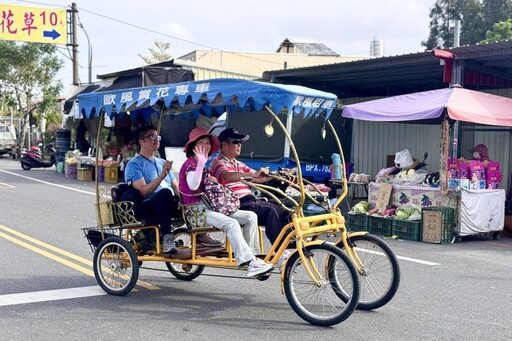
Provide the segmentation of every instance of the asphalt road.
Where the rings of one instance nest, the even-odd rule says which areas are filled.
[[[2,258],[0,275],[0,340],[207,340],[328,340],[512,340],[512,239],[471,238],[459,243],[443,245],[388,239],[388,243],[399,257],[402,275],[399,291],[392,301],[378,310],[369,312],[357,311],[341,324],[327,328],[313,326],[300,319],[293,311],[280,291],[279,277],[275,275],[265,282],[245,279],[243,271],[207,268],[202,276],[190,282],[177,281],[161,264],[144,264],[139,277],[139,285],[125,297],[107,296],[98,286],[92,274],[92,254],[80,228],[95,225],[94,196],[94,183],[67,179],[53,169],[23,171],[18,162],[5,157],[0,159],[0,254]]]

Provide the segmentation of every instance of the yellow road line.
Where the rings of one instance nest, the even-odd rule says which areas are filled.
[[[0,229],[5,231],[11,234],[15,235],[32,243],[37,244],[45,248],[70,258],[87,265],[92,266],[92,261],[61,249],[49,244],[29,236],[18,231],[12,229],[0,224]]]
[[[93,271],[89,269],[76,264],[63,258],[41,249],[22,241],[4,233],[0,231],[0,236],[16,244],[39,254],[56,261],[67,266],[85,274],[94,277]]]
[[[7,234],[0,232],[0,236],[14,243],[30,250],[53,260],[69,267],[92,277],[94,277],[94,272],[87,268],[81,266],[63,258],[13,237]],[[36,244],[38,244],[50,250],[85,264],[92,267],[93,265],[92,261],[76,255],[34,238],[0,224],[0,229]],[[138,285],[150,290],[157,290],[161,288],[144,281],[138,280],[137,285]]]

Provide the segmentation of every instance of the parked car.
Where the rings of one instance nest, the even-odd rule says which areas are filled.
[[[17,147],[17,143],[16,132],[14,126],[10,124],[0,123],[0,156],[3,156],[5,154],[9,154],[14,160],[16,157]]]

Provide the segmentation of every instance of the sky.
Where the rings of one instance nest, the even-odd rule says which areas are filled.
[[[150,56],[149,50],[157,40],[171,43],[169,53],[176,58],[198,49],[250,52],[275,52],[284,38],[321,42],[341,55],[369,55],[370,42],[374,39],[384,40],[384,56],[400,55],[424,51],[420,41],[426,40],[429,32],[429,11],[436,0],[265,0],[247,1],[225,0],[187,0],[183,1],[161,0],[77,0],[78,17],[89,37],[92,54],[92,82],[97,81],[95,76],[146,65],[138,55]],[[65,45],[59,45],[59,56],[65,63],[58,76],[64,86],[62,95],[66,96],[71,91],[72,73],[71,53]],[[81,83],[88,83],[88,55],[89,45],[84,31],[79,28],[78,41],[79,78]],[[0,0],[0,4],[29,7],[62,9],[71,7],[71,1],[55,0],[28,1],[16,0],[6,1]]]

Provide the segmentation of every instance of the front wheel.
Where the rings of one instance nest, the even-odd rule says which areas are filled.
[[[185,264],[170,262],[165,262],[166,266],[173,276],[174,276],[178,279],[183,280],[190,281],[198,277],[203,271],[205,267],[199,265]],[[178,228],[173,231],[176,247],[181,249],[185,247],[192,248],[192,240],[190,230],[185,227],[183,228]]]
[[[94,254],[93,265],[95,277],[98,283],[104,291],[111,295],[123,296],[129,293],[137,283],[139,272],[137,257],[130,243],[119,237],[114,236],[104,239],[98,246]]]
[[[340,323],[350,316],[358,304],[360,286],[356,269],[346,255],[339,248],[326,243],[304,247],[304,252],[310,268],[316,268],[318,275],[319,287],[310,277],[305,268],[298,252],[292,254],[286,264],[284,276],[284,288],[287,299],[293,310],[304,320],[314,325],[329,326]],[[337,291],[342,290],[347,300],[341,300]]]
[[[357,308],[363,310],[371,310],[379,308],[388,303],[394,296],[398,289],[401,275],[399,265],[396,257],[388,245],[381,239],[372,235],[367,234],[353,237],[348,236],[348,245],[360,261],[359,277],[361,284],[361,290],[359,302]],[[344,249],[343,241],[341,241],[336,244],[339,248]],[[342,295],[342,291],[338,291],[341,299],[347,299]]]

